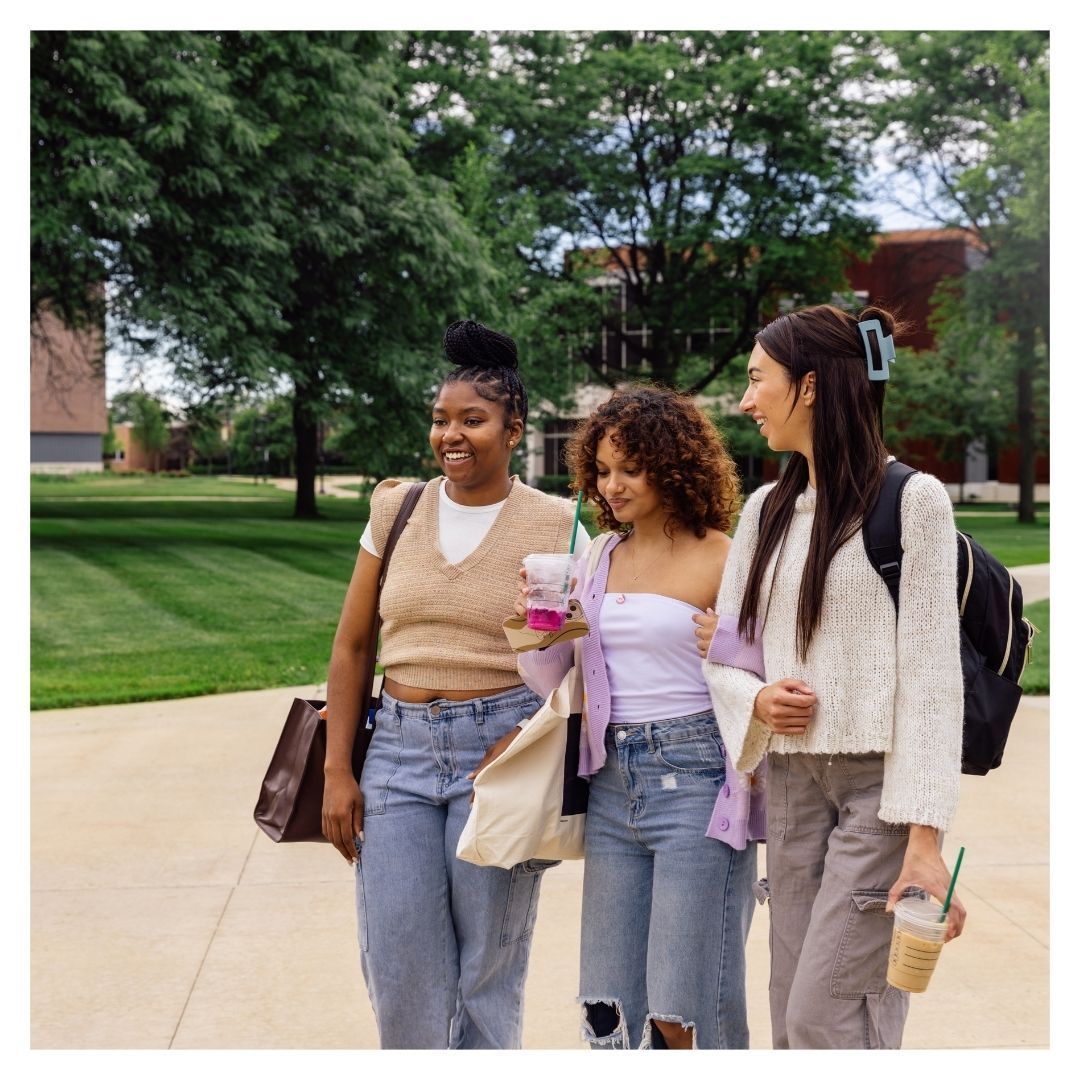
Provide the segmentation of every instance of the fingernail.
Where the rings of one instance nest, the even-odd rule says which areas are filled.
[[[365,835],[362,829],[359,833],[359,838],[361,842],[362,843],[363,843],[365,839]]]

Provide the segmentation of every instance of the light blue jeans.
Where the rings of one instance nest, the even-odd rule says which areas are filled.
[[[665,1045],[652,1020],[675,1021],[692,1028],[695,1048],[747,1048],[749,1040],[745,996],[745,946],[754,906],[753,883],[756,876],[756,843],[741,851],[704,835],[717,794],[726,777],[724,750],[712,711],[653,723],[609,726],[605,740],[607,760],[591,781],[586,829],[579,1002],[583,1005],[583,1036],[593,1048],[649,1048]]]
[[[456,858],[456,845],[469,813],[472,782],[466,778],[492,744],[540,707],[541,699],[525,686],[491,696],[458,703],[442,699],[426,706],[402,703],[385,694],[362,774],[365,842],[357,842],[356,905],[362,968],[378,1026],[382,1048],[441,1049],[520,1048],[522,1035],[523,990],[542,874],[552,862],[523,863],[510,870],[474,866]]]

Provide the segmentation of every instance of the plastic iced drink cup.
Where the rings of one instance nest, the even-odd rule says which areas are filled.
[[[568,607],[571,575],[574,559],[572,555],[546,554],[527,555],[523,561],[526,572],[527,597],[526,602],[526,624],[528,628],[542,632],[549,632],[561,629],[565,621]]]
[[[943,945],[947,923],[939,921],[943,908],[937,901],[908,897],[897,902],[894,908],[894,925],[886,981],[895,988],[913,993],[920,993],[926,990]]]

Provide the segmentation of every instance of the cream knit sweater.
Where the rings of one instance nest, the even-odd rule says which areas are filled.
[[[924,824],[947,830],[958,801],[963,711],[963,695],[956,596],[957,555],[951,503],[941,482],[920,472],[904,485],[901,506],[903,559],[898,617],[886,586],[866,556],[861,531],[839,549],[828,569],[821,617],[804,664],[796,648],[797,598],[817,500],[811,487],[798,497],[778,567],[775,553],[765,574],[759,611],[759,628],[772,579],[772,602],[762,634],[766,681],[740,669],[704,662],[704,670],[723,738],[739,771],[751,772],[765,753],[855,754],[885,752],[884,782],[878,816],[886,822]],[[819,704],[804,736],[780,736],[752,715],[755,698],[764,685],[786,677],[804,680],[816,693]],[[759,517],[768,484],[747,501],[728,557],[716,605],[719,614],[738,615],[758,534]]]
[[[393,552],[379,603],[383,621],[379,658],[388,676],[405,685],[432,690],[481,690],[520,685],[516,655],[510,648],[501,624],[513,611],[520,587],[518,572],[527,553],[567,552],[574,514],[572,504],[522,484],[515,476],[508,497],[480,545],[460,563],[448,563],[438,545],[439,482],[428,482]],[[377,550],[382,551],[409,484],[387,479],[374,488],[371,500],[372,536]]]

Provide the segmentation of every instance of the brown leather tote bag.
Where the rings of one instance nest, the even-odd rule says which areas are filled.
[[[254,814],[255,822],[276,842],[327,841],[322,832],[322,809],[326,744],[326,721],[320,711],[325,709],[325,701],[294,698],[262,784]],[[358,726],[352,754],[353,777],[359,782],[366,752],[374,733],[374,718],[381,704],[382,675],[375,676],[376,652],[372,649],[362,687],[366,688],[367,709]],[[386,543],[379,582],[380,594],[396,543],[426,485],[416,482],[407,492]],[[377,598],[372,640],[377,643],[381,624]]]

